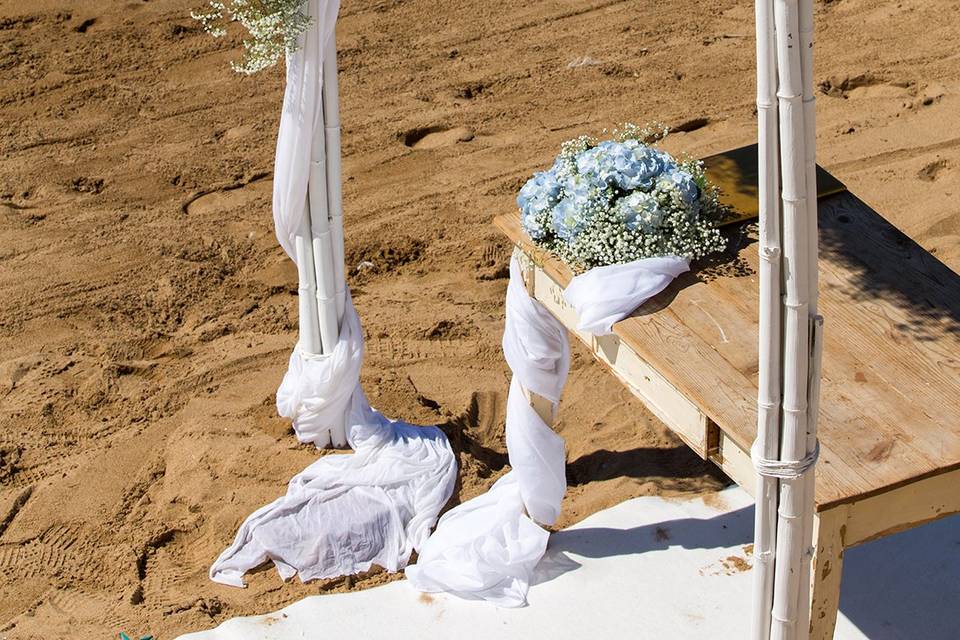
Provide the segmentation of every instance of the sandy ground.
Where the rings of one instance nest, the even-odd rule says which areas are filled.
[[[319,454],[297,444],[272,404],[295,334],[295,272],[274,241],[269,210],[273,146],[283,85],[279,68],[255,78],[240,78],[227,69],[237,41],[213,41],[187,17],[200,0],[0,0],[0,486],[0,636],[12,638],[103,638],[124,629],[163,638],[213,625],[229,616],[273,610],[309,594],[368,586],[392,578],[382,575],[312,584],[282,584],[271,570],[255,574],[247,591],[209,583],[206,569],[250,511],[282,493],[287,479]],[[455,0],[344,0],[340,30],[348,265],[369,261],[376,266],[350,279],[369,342],[363,381],[372,401],[387,414],[444,426],[460,454],[463,499],[481,492],[504,471],[503,408],[508,376],[499,349],[508,248],[489,225],[492,215],[512,209],[513,194],[533,170],[549,163],[561,140],[623,120],[695,124],[669,140],[669,148],[704,154],[747,143],[754,137],[752,4],[741,0],[545,0],[521,3]],[[960,2],[840,0],[817,4],[820,162],[954,270],[960,269],[960,80]],[[632,496],[715,490],[725,481],[702,463],[589,357],[577,350],[558,429],[567,440],[570,486],[561,527]]]

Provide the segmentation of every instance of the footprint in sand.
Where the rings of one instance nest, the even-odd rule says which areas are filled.
[[[185,213],[192,216],[212,216],[221,215],[249,205],[260,199],[268,199],[272,193],[273,181],[259,177],[246,182],[233,184],[215,190],[195,192],[180,206]]]
[[[414,128],[401,134],[401,138],[405,146],[416,149],[433,149],[473,140],[475,134],[471,129],[464,127],[449,128],[444,126],[429,126],[431,127]]]

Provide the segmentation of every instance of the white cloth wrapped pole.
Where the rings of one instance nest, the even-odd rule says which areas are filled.
[[[307,194],[311,163],[311,149],[317,127],[323,127],[322,112],[323,59],[326,44],[333,36],[340,0],[309,0],[307,7],[313,24],[301,38],[299,49],[286,58],[286,85],[276,148],[273,193],[273,215],[278,241],[292,260],[296,261],[293,241],[304,210],[307,205]]]
[[[445,591],[469,599],[483,599],[501,606],[523,606],[535,567],[544,554],[550,534],[536,523],[551,524],[557,520],[566,486],[564,442],[528,403],[524,389],[548,398],[556,409],[569,368],[569,346],[565,328],[538,302],[529,296],[521,278],[521,268],[516,256],[511,260],[503,341],[504,354],[513,373],[507,405],[506,434],[511,471],[495,483],[490,491],[451,510],[441,518],[436,530],[419,553],[418,562],[405,570],[409,581],[416,589],[427,592]],[[687,261],[677,258],[654,258],[612,268],[595,269],[573,279],[564,296],[585,316],[591,318],[589,326],[606,330],[668,285],[674,276],[688,269]],[[603,295],[594,295],[597,286]]]
[[[340,341],[331,355],[304,357],[298,350],[291,358],[291,366],[278,392],[278,404],[283,414],[294,419],[300,440],[308,442],[329,418],[346,413],[349,441],[355,453],[322,457],[290,481],[286,495],[253,513],[241,526],[232,545],[222,553],[210,569],[211,580],[230,585],[244,587],[243,574],[270,559],[284,580],[299,572],[302,581],[353,574],[377,565],[394,572],[405,567],[412,550],[420,548],[455,487],[457,464],[445,435],[437,427],[419,427],[389,420],[371,408],[358,383],[364,344],[358,316],[348,295]]]
[[[490,491],[451,510],[441,519],[435,532],[420,551],[417,564],[407,568],[406,575],[416,589],[428,592],[446,591],[465,598],[487,600],[502,606],[519,606],[525,603],[531,575],[545,550],[549,534],[533,520],[549,525],[557,518],[566,486],[564,443],[524,399],[522,386],[557,403],[568,371],[569,347],[565,329],[544,307],[528,296],[519,274],[520,267],[515,257],[510,264],[511,275],[506,298],[506,321],[503,342],[505,356],[514,373],[507,405],[506,433],[511,471],[497,482]]]
[[[323,112],[324,59],[334,44],[334,31],[340,0],[309,0],[304,7],[312,20],[310,28],[301,36],[298,49],[287,57],[286,85],[276,150],[273,195],[273,215],[278,241],[298,267],[300,340],[297,349],[305,355],[331,351],[337,342],[339,312],[336,299],[335,260],[328,218]],[[333,420],[312,440],[319,448],[347,446],[343,417]],[[291,357],[291,366],[295,366],[299,354]]]
[[[359,319],[347,293],[338,340],[320,356],[296,346],[290,358],[289,367],[277,393],[278,413],[291,419],[298,439],[322,448],[332,441],[347,440],[355,453],[322,457],[290,481],[286,495],[255,512],[241,526],[233,543],[212,565],[209,576],[215,581],[242,588],[244,573],[270,559],[284,580],[298,573],[303,581],[357,573],[378,565],[392,572],[404,568],[413,550],[419,549],[453,491],[456,479],[456,460],[444,434],[436,427],[423,428],[389,420],[371,408],[359,384],[363,355],[363,337]],[[287,83],[279,133],[274,181],[274,217],[277,236],[285,251],[297,262],[296,235],[304,219],[311,164],[311,146],[321,122],[323,52],[332,35],[339,5],[338,1],[310,0],[308,9],[314,22],[301,43],[301,49],[287,59]]]

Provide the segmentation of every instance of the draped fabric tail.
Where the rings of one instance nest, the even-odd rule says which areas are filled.
[[[310,442],[314,428],[319,429],[337,414],[346,414],[348,434],[353,454],[323,456],[290,481],[286,495],[253,513],[241,526],[232,545],[221,554],[209,571],[212,580],[233,586],[244,587],[243,574],[271,559],[284,581],[297,573],[303,581],[355,574],[377,565],[394,572],[405,567],[413,550],[422,547],[456,483],[457,463],[445,435],[437,427],[419,427],[388,419],[370,406],[358,382],[364,344],[357,315],[349,296],[345,306],[344,331],[333,354],[309,357],[296,351],[291,358],[292,364],[278,392],[278,405],[282,414],[293,419],[300,441]]]
[[[672,256],[641,259],[630,263],[597,267],[573,278],[564,292],[564,298],[578,313],[579,321],[577,329],[597,335],[611,334],[613,324],[627,316],[649,299],[662,291],[679,275],[689,270],[689,259]]]
[[[449,592],[464,598],[485,600],[502,607],[523,606],[537,565],[545,552],[550,534],[536,523],[551,525],[557,520],[565,490],[565,449],[563,441],[530,405],[525,390],[549,399],[556,410],[569,368],[569,347],[565,328],[538,302],[529,296],[522,280],[520,264],[516,256],[511,260],[503,341],[504,355],[513,373],[507,405],[506,436],[511,471],[496,482],[489,492],[458,506],[440,518],[437,529],[420,551],[417,563],[405,570],[412,587],[425,592]],[[689,268],[689,262],[681,258],[667,257],[596,269],[573,279],[564,296],[576,308],[587,330],[607,334],[613,325],[651,297],[663,290],[675,277]]]

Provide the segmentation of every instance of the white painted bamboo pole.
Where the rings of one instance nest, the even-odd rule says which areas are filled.
[[[781,330],[781,264],[778,126],[776,93],[777,77],[773,9],[773,0],[756,0],[757,100],[758,128],[758,190],[760,220],[759,241],[760,310],[759,315],[759,359],[757,449],[767,460],[779,457]],[[773,590],[779,482],[776,478],[757,475],[754,546],[753,601],[751,639],[756,640],[769,640]]]
[[[339,327],[336,309],[335,273],[333,267],[333,249],[328,212],[324,130],[319,122],[315,128],[312,146],[308,193],[317,289],[315,301],[318,311],[321,343],[324,355],[331,353],[338,342]]]
[[[808,217],[804,144],[806,140],[804,128],[802,76],[799,43],[798,0],[775,0],[781,162],[782,170],[784,299],[783,397],[780,460],[801,460],[806,454],[807,406],[810,332],[809,317]],[[804,480],[798,479],[780,481],[771,640],[795,640],[798,636],[798,596],[801,561],[804,549],[803,536]]]
[[[298,278],[299,330],[299,347],[308,354],[320,354],[321,348],[316,300],[316,288],[313,249],[311,239],[310,220],[308,207],[304,205],[300,227],[295,236],[294,244],[297,266]]]
[[[809,637],[811,617],[812,595],[811,568],[815,546],[813,538],[815,503],[815,467],[811,467],[803,478],[804,486],[803,515],[803,543],[805,547],[801,559],[797,609],[798,613],[797,625],[799,638],[805,639]],[[813,452],[817,445],[817,436],[816,431],[822,369],[823,339],[823,317],[817,315],[811,318],[811,356],[808,389],[808,423],[806,446],[808,452]]]
[[[323,122],[325,133],[326,153],[327,163],[326,167],[328,202],[333,252],[333,267],[336,290],[336,304],[338,320],[342,321],[345,302],[345,268],[342,181],[341,130],[340,126],[337,52],[335,36],[331,35],[324,54],[323,75]]]
[[[823,319],[817,315],[818,300],[818,210],[816,172],[816,105],[814,89],[814,13],[813,0],[799,0],[799,42],[801,65],[805,142],[805,172],[808,213],[808,268],[809,310],[811,317],[811,364],[808,385],[808,414],[806,436],[806,452],[811,453],[817,445],[817,424],[823,341]],[[802,538],[805,552],[802,556],[798,594],[798,635],[806,639],[810,626],[811,594],[810,579],[813,545],[813,516],[815,508],[815,472],[813,468],[804,476],[803,525]]]
[[[311,150],[311,160],[308,190],[313,249],[315,257],[315,273],[317,289],[314,303],[318,313],[320,338],[324,355],[332,353],[339,340],[339,323],[336,300],[336,275],[334,267],[334,249],[328,212],[328,206],[325,133],[322,124],[322,115],[318,113]],[[341,419],[329,426],[329,442],[316,441],[318,447],[330,446],[346,447],[345,419]],[[318,110],[323,107],[318,103]]]

